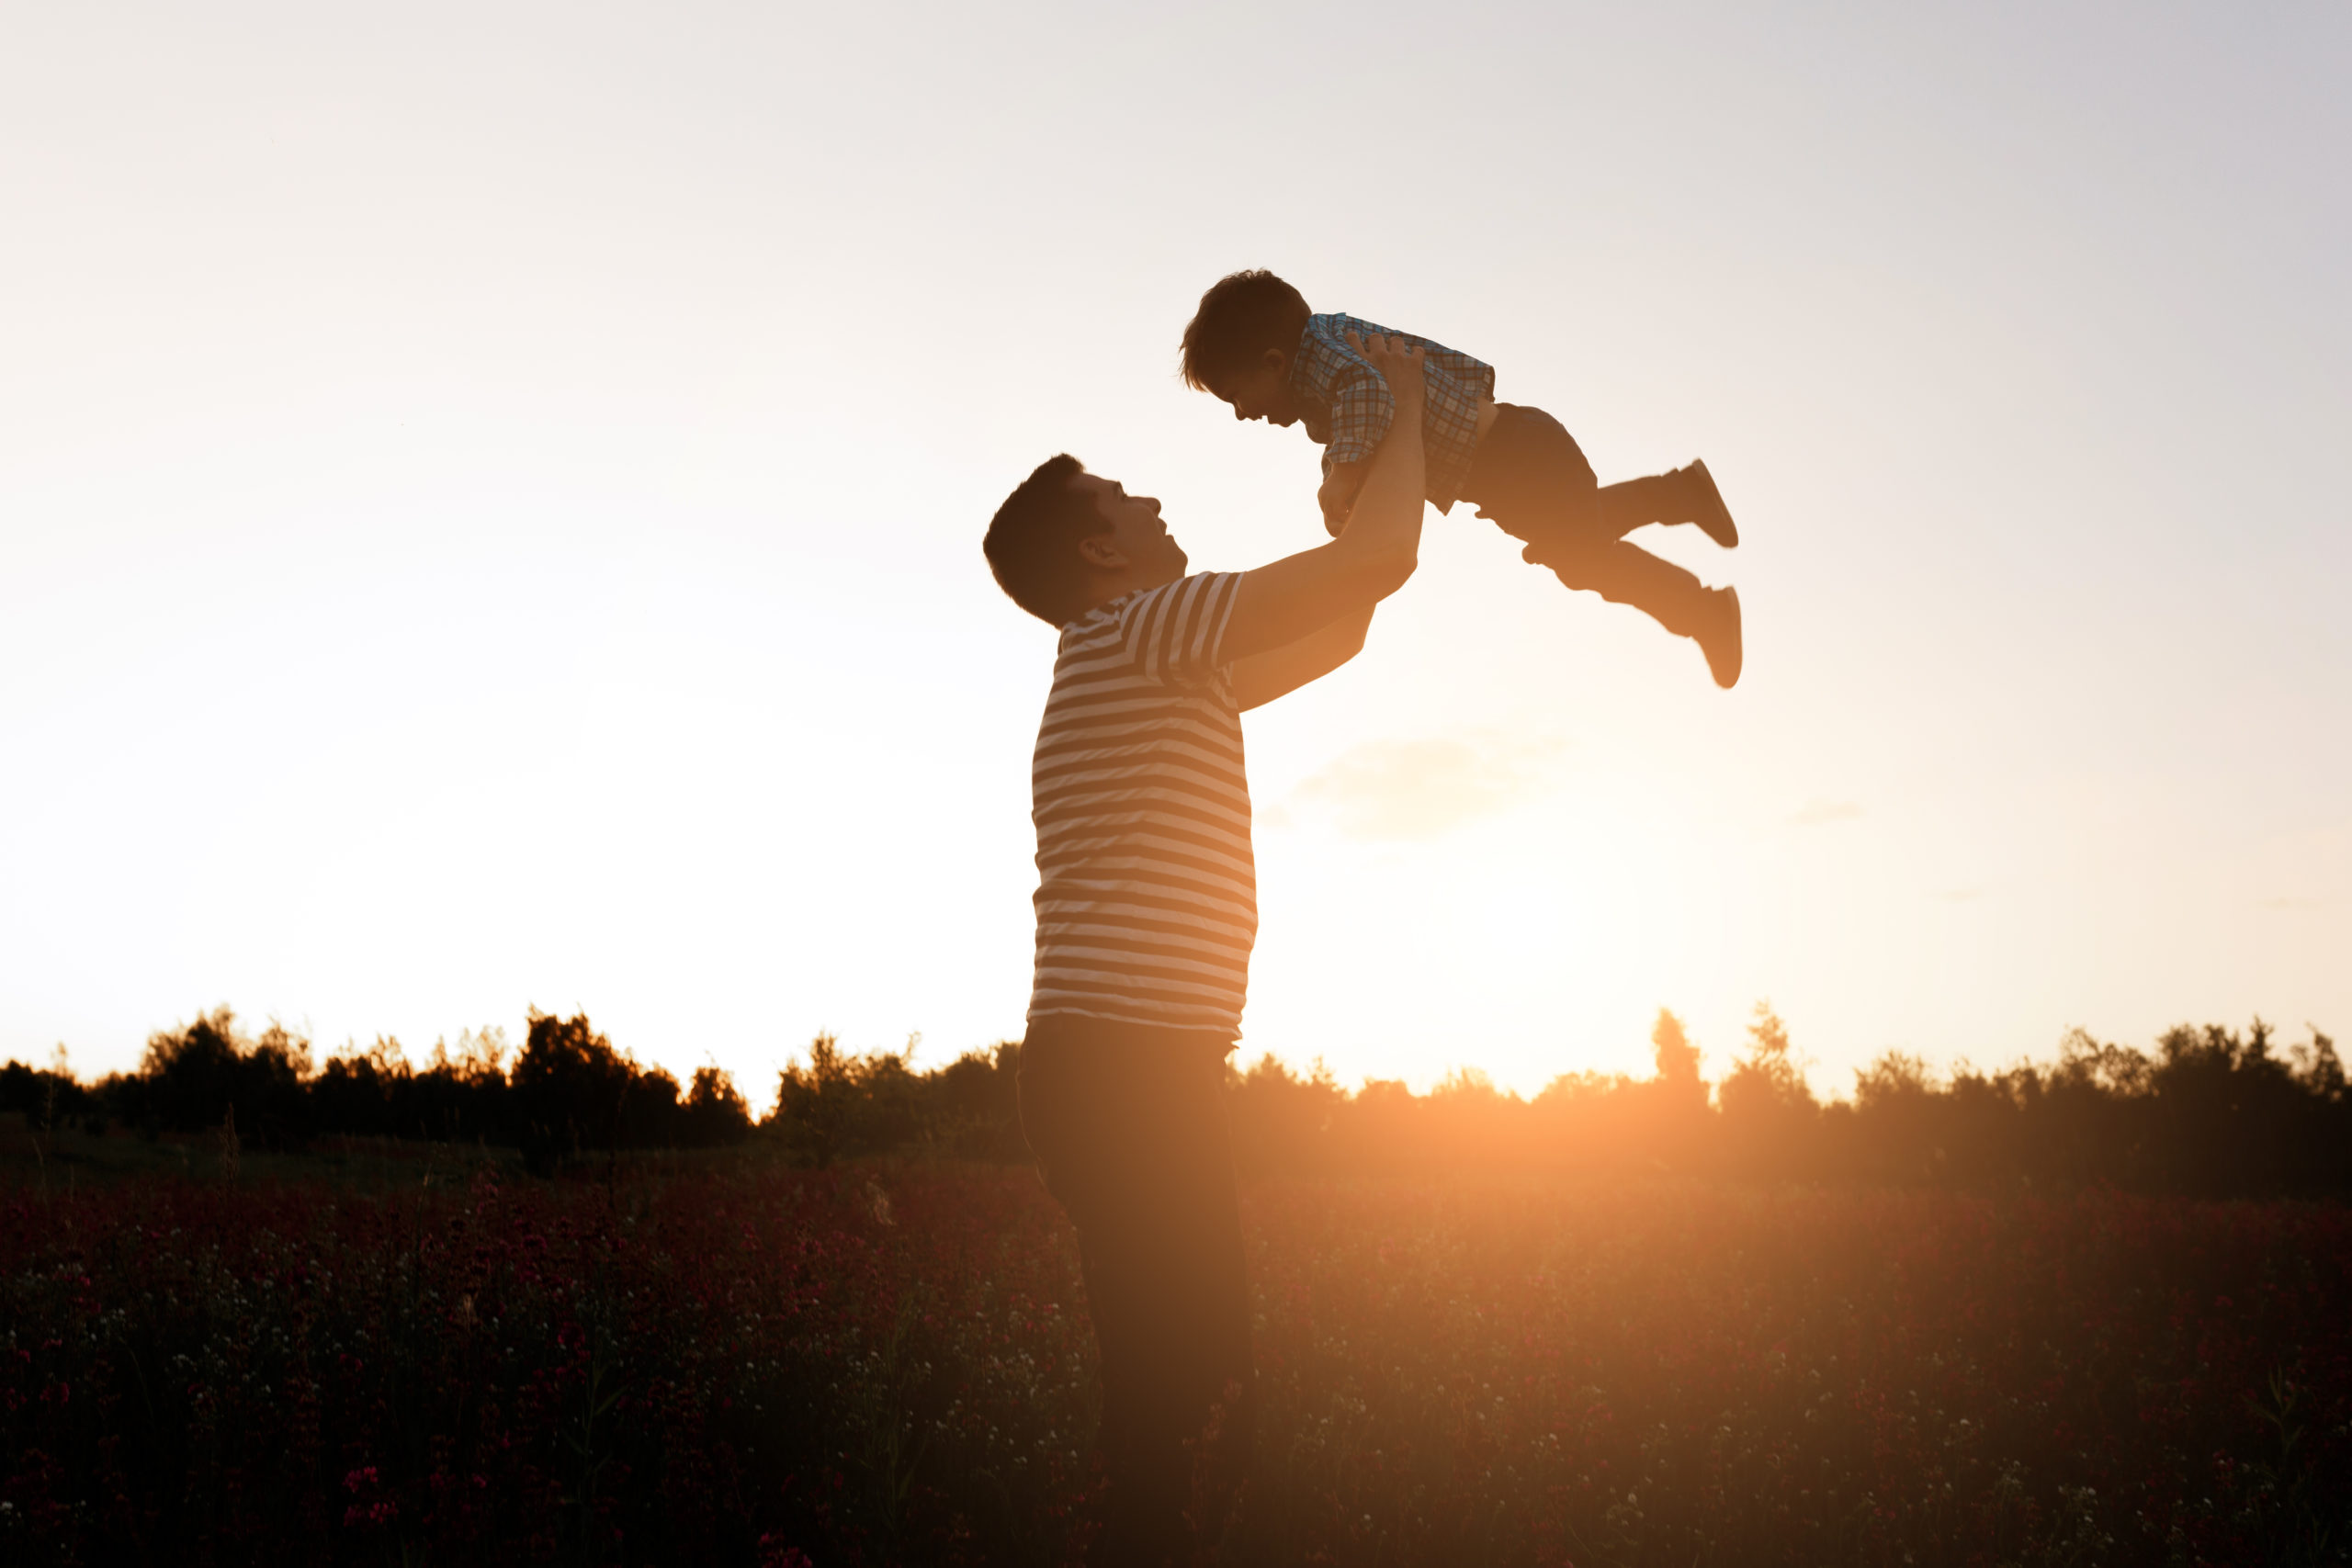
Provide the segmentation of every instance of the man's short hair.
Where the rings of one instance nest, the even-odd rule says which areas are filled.
[[[983,550],[999,586],[1022,608],[1057,627],[1080,617],[1091,607],[1087,570],[1078,547],[1080,541],[1112,531],[1092,496],[1071,482],[1085,471],[1080,462],[1066,453],[1046,459],[1010,494],[993,516],[983,541]]]
[[[1215,391],[1213,383],[1254,367],[1268,348],[1294,354],[1311,311],[1305,299],[1295,288],[1268,270],[1236,271],[1219,280],[1204,293],[1182,336],[1181,371],[1184,382],[1195,389]]]

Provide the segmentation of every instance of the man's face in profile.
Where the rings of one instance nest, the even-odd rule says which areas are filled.
[[[1157,498],[1129,495],[1120,482],[1093,474],[1080,474],[1070,482],[1092,499],[1098,514],[1110,524],[1111,540],[1139,585],[1152,585],[1183,577],[1189,563],[1185,553],[1170,533],[1160,514],[1160,502]]]

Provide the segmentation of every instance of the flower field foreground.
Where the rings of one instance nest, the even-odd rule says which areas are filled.
[[[369,1194],[317,1182],[148,1181],[0,1200],[0,1558],[13,1563],[492,1562],[831,1563],[1074,1562],[1091,1526],[1091,1356],[1072,1239],[1029,1172],[989,1166],[914,1165],[808,1171],[747,1166],[548,1184],[473,1176]],[[2352,1541],[2352,1224],[2338,1207],[2200,1203],[2100,1194],[2044,1198],[1494,1179],[1472,1182],[1261,1183],[1244,1194],[1260,1305],[1258,1442],[1238,1488],[1200,1500],[1223,1521],[1223,1562],[1636,1564],[2338,1562]]]

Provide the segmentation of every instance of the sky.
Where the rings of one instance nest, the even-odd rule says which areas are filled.
[[[577,1010],[646,1063],[728,1067],[757,1107],[817,1031],[933,1066],[1022,1030],[1035,885],[1026,775],[1055,637],[997,593],[978,539],[1005,491],[1057,450],[1159,499],[1198,569],[1245,569],[1318,542],[1317,448],[1182,387],[1174,347],[1201,289],[1236,267],[1272,267],[1313,302],[1436,338],[1496,365],[1498,396],[1556,414],[1608,482],[1705,457],[1741,526],[1736,553],[1672,529],[1639,540],[1743,596],[1747,673],[1721,693],[1692,646],[1530,567],[1468,508],[1427,521],[1420,566],[1348,668],[1248,717],[1262,908],[1242,1052],[1422,1086],[1462,1066],[1529,1093],[1563,1071],[1645,1071],[1656,1010],[1674,1008],[1720,1074],[1768,999],[1826,1094],[1890,1048],[1946,1066],[2049,1056],[2069,1027],[2142,1046],[2180,1021],[2352,1030],[2352,509],[2340,469],[2352,353],[2352,14],[2340,6],[778,5],[724,4],[0,5],[0,1056],[125,1070],[149,1036],[220,1005],[307,1033],[322,1055],[390,1035],[421,1060],[437,1038]]]

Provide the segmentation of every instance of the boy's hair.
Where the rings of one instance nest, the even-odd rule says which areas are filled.
[[[1092,497],[1070,482],[1085,469],[1080,462],[1066,453],[1046,459],[1010,494],[995,513],[983,540],[983,550],[998,584],[1020,607],[1057,627],[1080,617],[1088,608],[1086,569],[1077,547],[1080,540],[1110,532],[1112,525],[1102,514]]]
[[[1204,293],[1182,336],[1181,371],[1184,382],[1197,390],[1214,390],[1211,382],[1253,367],[1268,348],[1294,354],[1311,311],[1304,297],[1287,282],[1266,270],[1247,270],[1225,276]]]

